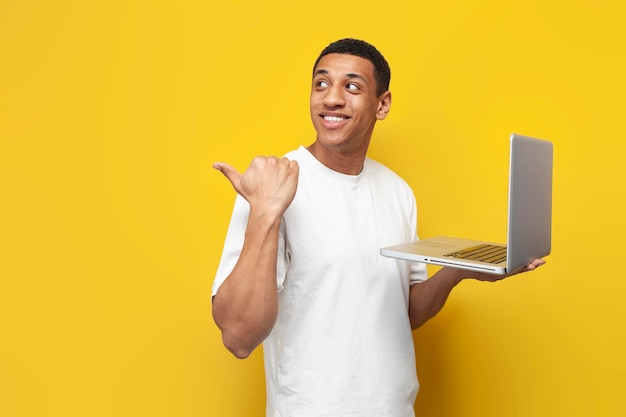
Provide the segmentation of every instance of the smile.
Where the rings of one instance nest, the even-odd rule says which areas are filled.
[[[323,117],[325,121],[334,122],[340,122],[346,120],[346,118],[345,117],[333,116],[323,116]]]

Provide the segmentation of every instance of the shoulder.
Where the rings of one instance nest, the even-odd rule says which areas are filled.
[[[305,162],[308,158],[308,152],[305,147],[301,146],[285,154],[282,156],[288,159],[293,160],[294,160],[300,163]]]
[[[410,191],[411,189],[410,185],[402,177],[385,165],[368,157],[365,161],[365,166],[368,172],[368,176],[371,180],[384,182],[388,185],[409,190]]]

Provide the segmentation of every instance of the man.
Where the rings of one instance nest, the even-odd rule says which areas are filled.
[[[273,417],[312,416],[411,417],[418,388],[411,330],[419,327],[440,310],[451,291],[464,277],[491,281],[504,278],[444,267],[427,280],[425,265],[380,257],[379,248],[416,238],[416,199],[407,183],[387,168],[366,156],[376,121],[385,119],[391,107],[389,64],[373,46],[360,40],[342,39],[324,49],[314,66],[310,100],[311,117],[317,135],[313,144],[288,153],[284,158],[256,157],[243,175],[224,162],[213,165],[229,179],[238,194],[222,257],[213,289],[213,318],[222,332],[224,345],[238,358],[245,358],[263,342],[267,388],[267,415]],[[544,263],[538,259],[525,268],[530,271]]]

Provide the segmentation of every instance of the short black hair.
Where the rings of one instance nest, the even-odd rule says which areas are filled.
[[[334,53],[351,55],[360,57],[368,60],[374,65],[374,76],[377,84],[376,93],[379,96],[389,89],[390,80],[391,74],[389,65],[381,53],[372,45],[362,40],[350,38],[346,38],[334,42],[330,44],[321,52],[314,65],[313,72],[323,56]]]

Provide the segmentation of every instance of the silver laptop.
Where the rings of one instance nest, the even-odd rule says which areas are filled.
[[[551,250],[552,184],[553,143],[512,133],[510,140],[509,191],[508,204],[508,244],[502,244],[450,237],[438,237],[382,248],[380,252],[383,256],[438,265],[447,266],[495,274],[511,273],[529,264],[532,260],[547,256]]]

